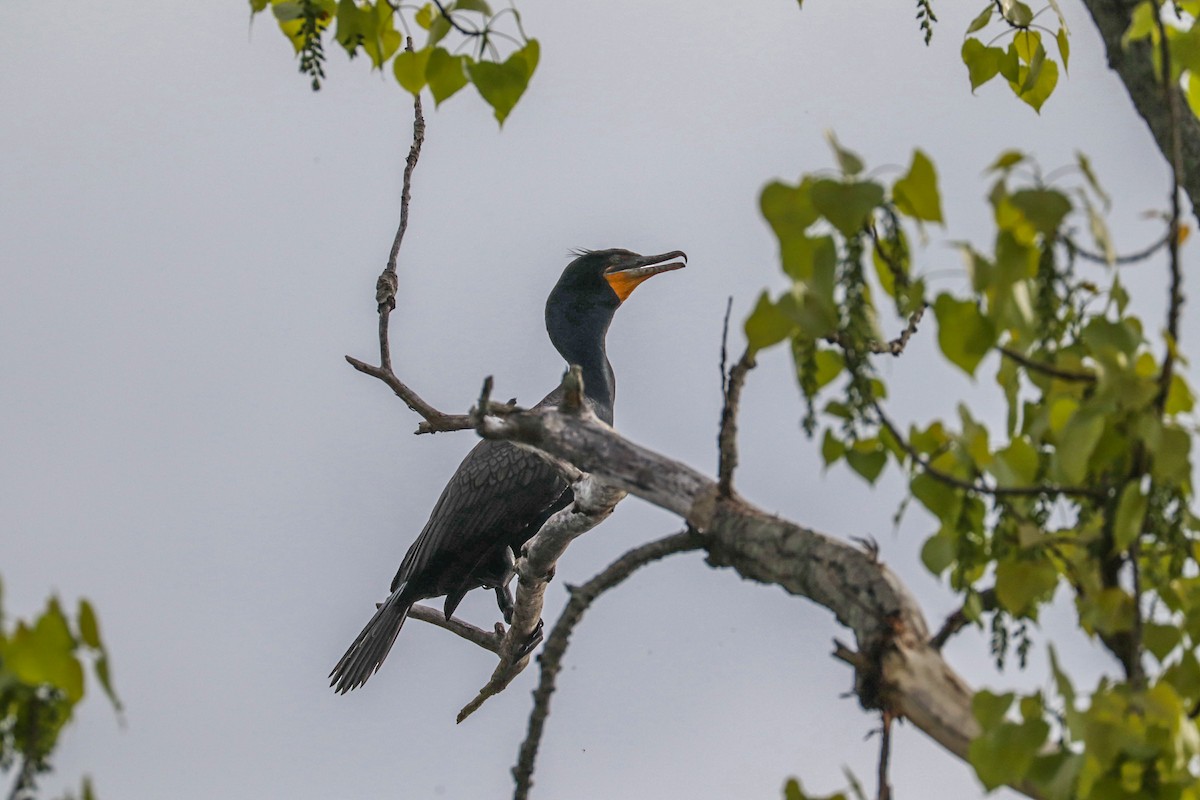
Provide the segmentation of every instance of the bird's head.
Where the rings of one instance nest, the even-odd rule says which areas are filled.
[[[596,251],[575,251],[576,258],[568,264],[550,298],[550,302],[567,302],[572,305],[582,302],[589,306],[596,305],[614,309],[622,303],[640,283],[657,274],[683,268],[688,257],[681,251],[673,251],[657,255],[643,256],[628,250],[616,248]]]

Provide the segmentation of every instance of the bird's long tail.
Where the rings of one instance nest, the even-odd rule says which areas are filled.
[[[331,685],[339,693],[343,694],[364,684],[379,668],[389,652],[409,612],[411,601],[400,597],[405,585],[401,584],[383,603],[330,673]]]

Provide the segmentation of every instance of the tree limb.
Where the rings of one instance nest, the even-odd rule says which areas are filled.
[[[742,577],[782,587],[790,593],[810,599],[833,612],[839,622],[853,631],[864,666],[856,670],[856,691],[864,705],[903,716],[953,754],[965,760],[970,742],[981,732],[971,710],[972,691],[930,643],[930,636],[923,614],[909,591],[891,570],[851,544],[773,516],[736,497],[720,498],[717,482],[681,463],[629,441],[594,417],[567,415],[554,408],[539,408],[503,417],[484,417],[477,428],[484,438],[518,441],[568,461],[594,477],[681,516],[703,536],[710,565],[733,567]],[[1029,786],[1018,788],[1031,796],[1037,796]]]
[[[527,735],[520,748],[517,762],[512,771],[515,783],[514,800],[526,800],[531,787],[535,760],[550,708],[550,701],[556,686],[556,677],[560,670],[570,636],[588,608],[599,595],[622,582],[639,568],[671,554],[698,549],[702,546],[702,538],[690,528],[682,532],[642,545],[627,552],[582,586],[570,588],[570,599],[547,639],[539,660],[541,666],[539,682],[533,694],[534,705],[530,713]]]
[[[1122,46],[1122,38],[1129,25],[1136,3],[1129,0],[1083,0],[1104,41],[1109,66],[1123,82],[1136,110],[1147,124],[1164,159],[1177,175],[1181,186],[1191,202],[1193,214],[1200,220],[1200,122],[1191,114],[1180,114],[1177,126],[1173,124],[1171,107],[1186,108],[1186,103],[1178,86],[1172,86],[1167,90],[1174,98],[1170,103],[1163,102],[1163,84],[1155,73],[1148,40],[1130,42],[1127,48]],[[1173,131],[1177,128],[1179,137],[1177,151]]]

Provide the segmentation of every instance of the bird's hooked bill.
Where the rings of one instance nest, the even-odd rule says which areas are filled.
[[[661,254],[648,256],[632,255],[607,269],[604,276],[622,302],[631,294],[634,288],[647,279],[660,273],[685,268],[687,258],[686,253],[677,250]],[[671,261],[680,257],[683,261]]]

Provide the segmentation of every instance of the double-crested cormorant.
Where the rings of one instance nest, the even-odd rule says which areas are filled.
[[[467,592],[477,587],[492,588],[507,619],[513,606],[507,585],[512,576],[515,555],[552,515],[572,502],[571,489],[555,468],[537,455],[506,442],[482,440],[470,451],[446,486],[421,534],[408,550],[391,585],[391,592],[331,672],[331,684],[340,694],[362,685],[380,666],[392,646],[414,601],[445,595],[444,613],[448,619]],[[547,300],[545,314],[548,337],[567,363],[581,366],[586,397],[596,416],[612,424],[616,380],[605,350],[605,336],[617,308],[641,282],[656,274],[683,267],[687,256],[679,250],[647,257],[622,249],[583,252],[568,265]],[[560,385],[538,405],[558,403],[562,392]]]

